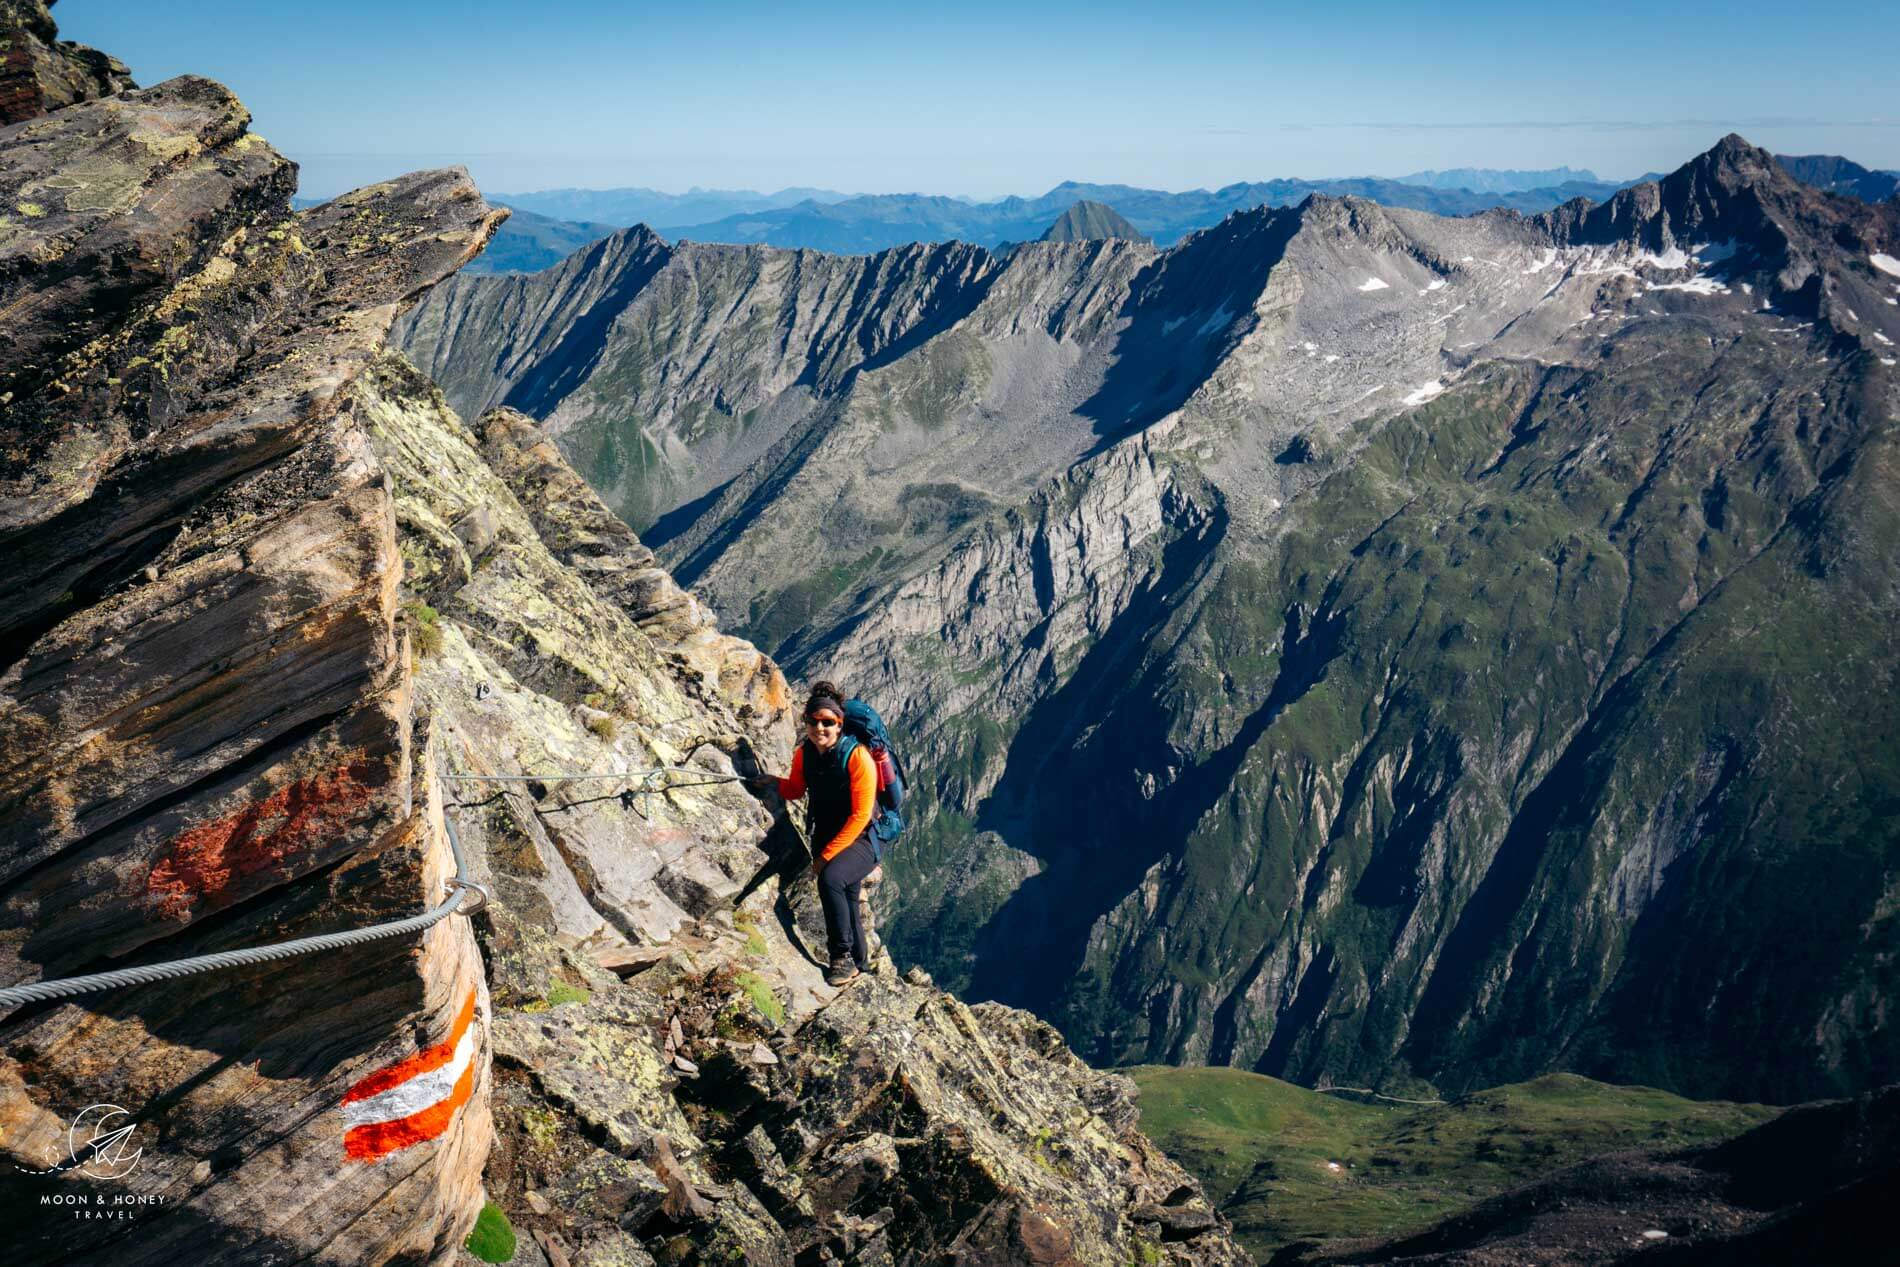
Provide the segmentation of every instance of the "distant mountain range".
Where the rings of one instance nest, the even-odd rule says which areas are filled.
[[[475,271],[486,273],[525,273],[546,269],[586,246],[618,231],[621,226],[595,221],[578,221],[559,219],[515,206],[503,232],[498,233],[475,263]]]
[[[644,223],[669,240],[762,244],[860,255],[912,242],[961,240],[990,247],[1039,238],[1078,201],[1101,204],[1123,217],[1136,238],[1167,245],[1238,210],[1296,204],[1312,193],[1363,197],[1378,203],[1459,216],[1500,206],[1532,215],[1579,196],[1603,200],[1623,186],[1591,179],[1498,191],[1498,186],[1551,173],[1462,169],[1455,173],[1422,172],[1401,180],[1368,177],[1316,181],[1290,178],[1229,185],[1217,190],[1174,192],[1132,186],[1063,182],[1037,198],[1013,196],[986,202],[937,194],[847,194],[797,187],[766,195],[750,191],[693,191],[679,196],[641,188],[606,190],[567,189],[495,196],[493,201],[524,214],[497,234],[487,253],[467,267],[473,274],[536,271],[618,228]],[[1428,181],[1463,174],[1486,190],[1434,186]]]
[[[491,200],[515,209],[564,220],[595,221],[626,227],[641,222],[660,229],[812,203],[821,205],[845,200],[853,195],[815,188],[797,187],[768,192],[692,189],[680,195],[644,188],[588,189],[568,188],[525,193],[496,193]]]
[[[1852,196],[1870,202],[1894,197],[1900,189],[1900,171],[1868,169],[1842,157],[1829,155],[1777,156],[1779,164],[1798,180],[1828,192]]]
[[[842,253],[867,253],[915,241],[959,240],[987,246],[1035,238],[1078,200],[1108,205],[1160,245],[1169,245],[1238,211],[1264,206],[1292,206],[1313,194],[1362,197],[1381,204],[1457,216],[1501,206],[1527,214],[1544,211],[1578,196],[1604,200],[1622,186],[1599,182],[1497,194],[1445,189],[1379,178],[1365,177],[1329,180],[1282,179],[1234,184],[1215,190],[1172,192],[1130,186],[1064,182],[1037,198],[1009,197],[982,204],[932,195],[862,195],[823,205],[812,201],[776,210],[746,213],[700,224],[654,227],[665,236],[680,240],[802,247]]]
[[[1462,190],[1481,193],[1505,193],[1531,189],[1555,187],[1573,183],[1604,183],[1593,171],[1562,166],[1551,169],[1490,169],[1463,167],[1439,171],[1424,170],[1399,178],[1401,182],[1441,189]],[[1654,173],[1639,180],[1656,179]]]
[[[535,272],[623,227],[644,223],[669,240],[768,245],[862,255],[913,242],[963,241],[992,248],[1041,238],[1078,203],[1100,204],[1128,227],[1116,233],[1086,231],[1093,237],[1125,236],[1167,246],[1242,209],[1296,205],[1312,194],[1360,197],[1384,205],[1459,217],[1499,207],[1531,216],[1580,197],[1602,202],[1623,188],[1660,178],[1655,173],[1624,183],[1601,181],[1589,170],[1559,167],[1539,170],[1465,168],[1417,172],[1397,180],[1371,177],[1318,180],[1287,178],[1229,185],[1220,189],[1173,192],[1131,186],[1064,182],[1036,198],[1011,196],[987,202],[940,195],[908,194],[850,195],[807,187],[772,192],[695,190],[676,195],[646,189],[566,190],[496,195],[495,201],[518,212],[467,273]],[[1829,192],[1875,201],[1894,195],[1900,173],[1874,171],[1837,156],[1780,156],[1777,161],[1797,179]]]

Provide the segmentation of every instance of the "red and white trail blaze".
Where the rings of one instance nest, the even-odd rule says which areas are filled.
[[[441,1136],[473,1092],[476,1073],[476,1053],[480,1043],[480,1028],[475,1024],[476,992],[471,989],[447,1037],[440,1043],[366,1077],[353,1086],[341,1102],[345,1125],[344,1145],[347,1157],[371,1163],[402,1149]]]

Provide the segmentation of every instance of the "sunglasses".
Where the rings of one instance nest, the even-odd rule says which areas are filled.
[[[814,728],[836,728],[842,724],[838,719],[827,716],[807,716],[806,721],[808,725]]]

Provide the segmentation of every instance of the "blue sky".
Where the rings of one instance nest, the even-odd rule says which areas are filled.
[[[464,163],[487,191],[614,186],[757,188],[810,185],[860,192],[1039,193],[1064,178],[1181,189],[1280,176],[1397,175],[1423,168],[1587,166],[1610,178],[1673,167],[1732,129],[1779,152],[1839,152],[1871,166],[1900,168],[1900,4],[1785,3],[1532,5],[1483,3],[1440,8],[1366,0],[1356,4],[971,3],[903,9],[860,3],[627,3],[356,0],[66,0],[54,10],[64,35],[119,55],[144,85],[191,71],[229,84],[253,111],[255,128],[303,165],[303,192],[323,196],[416,167]]]

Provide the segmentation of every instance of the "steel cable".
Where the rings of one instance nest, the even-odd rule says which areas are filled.
[[[460,909],[471,891],[483,900],[467,913],[472,914],[487,902],[486,890],[471,879],[454,824],[444,816],[457,874],[449,881],[454,890],[442,903],[416,916],[338,933],[323,934],[270,945],[221,952],[157,964],[138,966],[83,976],[0,988],[0,1009],[126,986],[150,984],[205,972],[284,959],[308,953],[363,944],[423,931]]]
[[[357,929],[106,972],[0,988],[0,1009],[133,985],[145,985],[205,972],[268,962],[324,950],[337,949],[421,932],[460,910],[471,891],[480,901],[465,914],[473,915],[489,901],[486,888],[473,881],[453,820],[444,816],[456,872],[449,882],[453,890],[442,903],[416,916]],[[644,783],[641,793],[672,790],[667,785],[653,786],[656,777],[675,772],[710,776],[682,787],[743,781],[742,777],[683,767],[662,767],[644,771],[612,773],[561,773],[549,775],[438,775],[441,781],[554,782],[577,779],[620,779]]]

